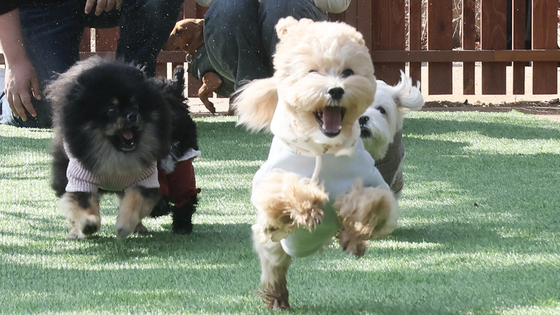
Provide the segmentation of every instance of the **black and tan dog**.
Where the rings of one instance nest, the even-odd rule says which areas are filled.
[[[120,200],[116,226],[117,237],[123,238],[134,232],[147,232],[141,220],[150,214],[160,198],[160,185],[158,179],[158,161],[169,160],[174,151],[184,151],[189,147],[196,146],[196,129],[191,126],[178,133],[174,128],[190,120],[186,100],[182,95],[184,86],[184,70],[178,69],[172,82],[149,78],[137,67],[122,63],[106,61],[98,56],[79,62],[47,87],[47,94],[53,105],[55,134],[53,153],[52,186],[60,200],[59,207],[71,226],[67,238],[85,238],[100,230],[101,220],[99,205],[100,193],[115,192]]]

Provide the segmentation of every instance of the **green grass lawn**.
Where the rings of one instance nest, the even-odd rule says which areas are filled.
[[[405,187],[401,201],[402,213],[398,228],[387,239],[373,242],[362,259],[345,255],[336,244],[309,258],[295,259],[287,276],[293,314],[560,314],[560,124],[517,113],[437,112],[413,112],[407,116],[403,133],[407,152],[405,167]],[[235,117],[197,118],[202,156],[196,160],[197,184],[202,190],[193,233],[189,235],[173,235],[170,216],[143,220],[151,232],[144,236],[132,236],[123,241],[115,240],[114,233],[116,203],[110,195],[102,200],[102,230],[93,237],[85,240],[65,239],[68,229],[49,184],[51,130],[0,127],[0,314],[245,314],[268,313],[257,296],[260,268],[250,240],[250,228],[255,214],[249,200],[252,175],[266,158],[271,136],[263,133],[252,134],[235,125]]]

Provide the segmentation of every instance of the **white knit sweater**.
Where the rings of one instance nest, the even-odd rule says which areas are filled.
[[[323,184],[330,200],[323,206],[324,215],[324,221],[311,232],[303,228],[298,228],[295,233],[281,240],[284,251],[293,257],[305,257],[319,250],[325,243],[329,242],[339,229],[337,216],[333,204],[338,196],[347,192],[355,183],[358,178],[362,179],[364,187],[378,187],[389,190],[389,186],[385,182],[379,172],[374,166],[374,161],[369,153],[365,150],[361,139],[357,142],[355,153],[351,156],[342,156],[336,157],[332,154],[322,155],[322,166],[318,177],[319,183]],[[278,137],[274,137],[269,153],[268,160],[262,165],[253,178],[253,191],[266,176],[276,169],[297,173],[301,177],[311,178],[315,165],[316,158],[299,155],[292,152],[291,148],[281,141]]]
[[[97,192],[99,188],[109,191],[122,191],[129,187],[140,186],[147,188],[159,188],[157,165],[157,161],[154,161],[152,165],[138,173],[127,173],[126,175],[110,174],[95,174],[85,168],[80,161],[70,154],[65,144],[66,153],[69,158],[69,163],[66,174],[68,181],[66,188],[66,192]]]

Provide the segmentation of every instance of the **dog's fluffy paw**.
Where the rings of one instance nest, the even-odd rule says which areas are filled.
[[[270,310],[285,310],[290,309],[289,299],[288,296],[288,292],[286,288],[275,288],[272,286],[268,286],[268,288],[259,290],[259,294],[262,300],[267,306]]]
[[[297,174],[288,172],[275,172],[263,180],[256,189],[252,197],[252,202],[256,207],[258,212],[256,224],[253,227],[253,231],[258,235],[260,240],[264,242],[269,240],[278,241],[294,231],[296,226],[311,230],[321,223],[324,217],[323,211],[320,207],[324,202],[328,200],[328,195],[325,193],[324,188],[307,178],[300,179]]]
[[[84,234],[82,232],[80,229],[74,226],[70,229],[70,230],[68,234],[65,236],[69,239],[83,239],[88,237]]]
[[[134,231],[134,233],[141,234],[148,234],[149,232],[149,230],[144,226],[142,222],[138,223]]]
[[[364,255],[367,247],[366,243],[366,239],[360,236],[359,232],[355,230],[351,229],[345,229],[340,231],[338,235],[339,243],[343,251],[347,253],[355,256],[360,257]]]
[[[324,200],[310,195],[310,199],[306,200],[302,200],[294,205],[293,211],[290,211],[290,216],[294,223],[298,227],[303,227],[311,231],[315,227],[323,221],[324,217],[324,212],[319,206],[323,204]]]
[[[365,252],[367,240],[385,237],[394,230],[400,211],[396,200],[390,191],[381,188],[363,187],[362,181],[358,180],[348,193],[337,198],[334,205],[341,220],[343,228],[339,235],[339,242],[343,250],[348,253],[358,256],[362,256]]]
[[[274,226],[272,225],[256,223],[256,224],[252,225],[252,229],[254,233],[258,236],[259,241],[264,244],[269,240],[272,240],[273,242],[277,242],[286,237],[293,232],[293,226],[291,225]]]

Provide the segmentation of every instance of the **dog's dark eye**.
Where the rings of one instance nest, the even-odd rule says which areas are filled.
[[[386,110],[382,107],[378,107],[377,109],[380,113],[384,115],[386,114]]]
[[[342,76],[345,78],[346,78],[354,74],[354,71],[350,69],[346,69],[342,72]]]
[[[309,73],[317,73],[317,70],[310,70]]]
[[[111,106],[107,111],[107,113],[109,116],[113,116],[117,115],[118,111],[116,107],[115,106]]]

